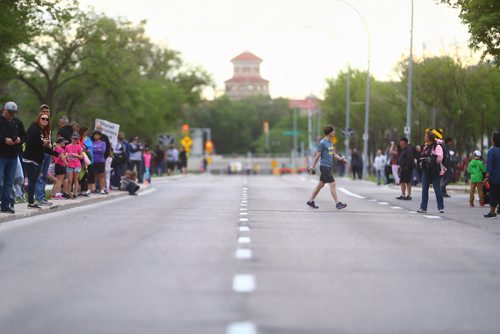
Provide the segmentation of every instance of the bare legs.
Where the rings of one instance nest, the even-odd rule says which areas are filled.
[[[311,200],[312,202],[316,198],[320,191],[324,186],[326,184],[322,181],[319,181],[312,193],[310,201]],[[336,184],[335,182],[331,182],[330,184],[329,182],[330,188],[330,192],[336,204],[337,202],[338,204],[338,199],[336,189]]]

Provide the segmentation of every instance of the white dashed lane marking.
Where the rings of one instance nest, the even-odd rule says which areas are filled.
[[[249,237],[239,237],[238,239],[238,243],[243,244],[249,244],[251,242],[251,238]]]
[[[390,207],[393,209],[403,209],[401,207],[395,206]]]
[[[254,323],[250,322],[235,322],[227,326],[226,330],[226,334],[257,334],[257,329]]]
[[[389,203],[387,202],[378,202],[379,205],[389,205]]]
[[[247,222],[250,220],[247,218],[240,218],[239,221],[242,222]]]
[[[442,219],[440,218],[442,217],[438,216],[425,215],[423,216],[429,219]]]
[[[251,259],[252,257],[252,250],[250,249],[237,249],[235,253],[235,257],[239,259]]]
[[[234,292],[245,293],[249,293],[254,291],[256,287],[255,277],[253,275],[245,274],[238,274],[240,275],[235,275],[233,279],[233,290]]]
[[[249,232],[250,230],[251,229],[247,226],[240,226],[239,229],[240,232]]]
[[[365,199],[367,198],[360,195],[354,193],[342,187],[341,187],[337,189],[339,189],[339,191],[340,191],[347,195],[349,195],[349,196],[361,199]]]

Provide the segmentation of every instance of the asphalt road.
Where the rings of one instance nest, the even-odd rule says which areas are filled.
[[[500,218],[488,220],[481,217],[487,209],[468,207],[468,194],[455,194],[445,202],[445,214],[438,214],[432,193],[427,215],[416,214],[421,194],[415,191],[412,201],[396,201],[397,190],[360,181],[338,180],[339,198],[349,206],[337,211],[326,188],[317,199],[318,211],[304,205],[314,186],[315,179],[304,176],[218,176],[202,175],[156,182],[143,194],[0,224],[0,334],[36,334],[172,333],[279,334],[353,333],[500,333]]]

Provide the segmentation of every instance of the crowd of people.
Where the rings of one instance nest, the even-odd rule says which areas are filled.
[[[150,183],[152,174],[163,175],[166,171],[169,175],[178,171],[186,174],[187,162],[186,150],[179,151],[172,145],[166,151],[159,147],[153,152],[148,145],[140,143],[138,136],[129,141],[125,140],[125,134],[120,132],[115,143],[111,142],[108,136],[104,133],[102,124],[97,124],[92,130],[75,122],[70,122],[66,116],[59,117],[57,124],[57,131],[51,126],[51,112],[48,105],[42,105],[34,121],[25,130],[24,123],[17,117],[18,107],[15,102],[6,102],[0,116],[0,201],[1,212],[15,213],[14,206],[17,200],[27,201],[28,208],[37,209],[54,204],[49,199],[58,200],[71,199],[92,194],[100,194],[105,195],[114,190],[128,191],[130,195],[135,195],[141,183]],[[45,190],[48,182],[53,182],[52,191],[48,197]]]
[[[444,213],[444,197],[451,197],[447,190],[448,185],[459,180],[461,174],[463,173],[465,183],[470,183],[469,206],[475,208],[475,193],[478,192],[478,204],[481,208],[490,203],[490,211],[483,216],[488,218],[496,216],[499,203],[500,193],[500,133],[494,133],[491,139],[493,144],[488,153],[485,164],[480,150],[474,150],[471,155],[460,160],[453,150],[454,143],[452,138],[438,139],[433,131],[427,131],[425,137],[425,145],[412,146],[406,137],[401,137],[398,143],[392,142],[385,151],[378,149],[372,164],[377,180],[377,185],[387,184],[392,182],[401,188],[401,194],[395,199],[408,201],[412,200],[412,187],[418,185],[422,186],[422,196],[420,205],[417,212],[426,214],[429,197],[429,189],[432,184],[436,196],[438,212]],[[353,180],[362,179],[363,159],[355,147],[351,153],[350,166]],[[328,173],[321,173],[320,184],[307,204],[313,208],[317,207],[314,200],[324,183],[329,183],[332,188],[332,195],[337,203],[337,196],[334,190],[335,182],[327,178],[326,182],[322,179]],[[345,169],[345,158],[334,156],[338,161],[337,165],[339,176],[343,176]],[[308,170],[312,174],[317,161],[321,155],[322,149],[320,145],[312,167]],[[331,160],[329,157],[322,160]]]
[[[489,203],[491,210],[485,217],[496,217],[496,209],[500,195],[498,187],[500,183],[500,133],[493,134],[492,139],[493,146],[488,150],[487,164],[482,163],[483,158],[480,150],[475,150],[470,157],[460,161],[452,150],[453,144],[453,138],[448,138],[440,141],[432,131],[427,131],[425,138],[425,143],[422,147],[418,145],[414,147],[410,145],[406,137],[402,137],[397,145],[392,141],[385,154],[379,149],[372,165],[376,172],[378,185],[388,183],[391,176],[396,185],[400,185],[401,195],[395,199],[402,200],[412,200],[411,192],[412,186],[422,184],[422,198],[418,212],[423,213],[427,212],[429,187],[432,184],[436,197],[439,212],[444,213],[444,197],[452,197],[448,194],[447,187],[450,183],[458,180],[460,173],[464,173],[464,182],[470,182],[469,207],[475,207],[475,193],[478,192],[478,203],[481,208]]]

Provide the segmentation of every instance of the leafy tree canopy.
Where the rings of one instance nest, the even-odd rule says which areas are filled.
[[[464,23],[468,26],[471,37],[471,46],[475,49],[480,49],[484,48],[483,58],[488,55],[492,57],[497,66],[500,66],[500,1],[496,0],[440,0],[441,2],[460,9],[460,17]]]
[[[12,48],[22,43],[26,43],[33,37],[40,33],[46,22],[56,22],[61,24],[67,21],[71,16],[77,3],[76,0],[20,0],[16,1],[2,0],[0,4],[0,41],[2,41],[2,48],[0,52],[0,77],[10,74],[9,58],[8,56]]]

